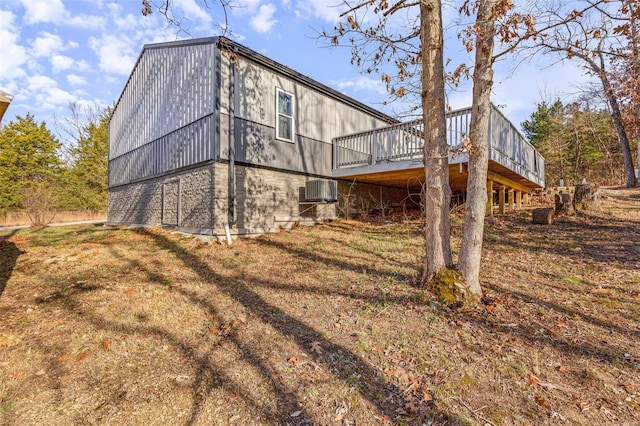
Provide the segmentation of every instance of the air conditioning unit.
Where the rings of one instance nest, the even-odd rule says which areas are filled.
[[[332,202],[337,201],[337,181],[326,179],[318,179],[314,180],[306,181],[305,194],[305,201],[324,202]]]

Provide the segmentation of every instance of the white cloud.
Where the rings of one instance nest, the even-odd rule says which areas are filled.
[[[14,24],[15,17],[11,12],[0,10],[0,82],[5,85],[5,79],[11,80],[11,79],[24,76],[25,72],[22,68],[28,58],[25,47],[18,43],[18,31]]]
[[[75,65],[76,66],[76,70],[81,71],[86,71],[90,69],[90,64],[85,60],[79,60],[81,61],[77,61]]]
[[[74,102],[78,97],[60,88],[55,80],[47,76],[41,75],[36,75],[28,78],[27,81],[27,92],[29,97],[34,99],[37,102],[38,108],[43,110],[56,108],[57,106],[66,105],[71,102]]]
[[[261,5],[259,9],[257,15],[251,18],[250,24],[252,28],[256,31],[260,33],[265,33],[271,30],[274,25],[278,22],[273,16],[276,11],[276,6],[270,3],[269,4]]]
[[[200,20],[206,22],[211,22],[211,16],[204,10],[193,0],[174,0],[173,6],[177,9],[181,10],[186,17],[191,20]]]
[[[63,4],[62,0],[19,0],[25,10],[24,20],[26,24],[31,25],[46,23],[50,23],[60,25],[65,25],[82,28],[102,28],[106,22],[101,16],[83,15],[78,15],[72,16]]]
[[[331,84],[339,89],[343,91],[348,89],[353,92],[362,91],[372,91],[382,95],[388,95],[385,85],[380,79],[364,76],[360,76],[356,79],[333,81]]]
[[[78,15],[69,17],[63,22],[58,23],[74,27],[86,29],[95,29],[104,28],[106,24],[106,21],[103,17],[94,15]]]
[[[85,77],[74,74],[68,74],[66,78],[68,83],[73,86],[77,86],[86,85],[87,81]]]
[[[138,51],[137,42],[128,38],[122,38],[115,35],[104,33],[100,39],[93,37],[89,38],[89,45],[96,54],[99,61],[99,68],[107,73],[123,75],[129,75],[137,57]],[[136,44],[136,48],[132,47]]]
[[[55,55],[51,57],[51,62],[54,73],[74,68],[74,63],[75,61],[71,58],[67,56],[61,55]]]
[[[32,43],[31,55],[36,58],[45,57],[49,57],[54,53],[63,50],[64,46],[61,38],[57,35],[46,32],[42,32]]]
[[[30,25],[41,23],[57,23],[63,20],[68,16],[68,12],[65,8],[61,0],[19,0],[25,9],[24,21]]]
[[[238,0],[233,3],[232,13],[238,15],[253,14],[257,11],[260,4],[260,0]]]
[[[48,90],[52,88],[57,87],[56,81],[51,78],[47,76],[41,75],[37,75],[28,78],[28,87],[30,91],[36,92],[46,90]]]
[[[320,19],[332,24],[336,23],[340,20],[339,16],[344,7],[339,0],[304,0],[297,2],[297,9],[298,7],[297,15],[302,18],[312,16]]]

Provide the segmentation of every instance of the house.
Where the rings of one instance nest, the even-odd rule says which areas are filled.
[[[338,216],[338,194],[348,192],[354,198],[347,204],[362,205],[374,199],[388,203],[411,203],[406,179],[398,179],[402,166],[415,171],[419,159],[419,125],[402,123],[374,109],[224,37],[198,39],[145,45],[116,105],[110,122],[108,223],[114,225],[170,226],[185,232],[224,236],[226,230],[238,234],[270,232],[297,222],[309,223]],[[527,180],[529,186],[517,186],[526,193],[541,183]],[[510,170],[517,180],[524,176]]]
[[[3,117],[11,102],[13,98],[13,96],[6,92],[0,89],[0,121],[1,123]]]

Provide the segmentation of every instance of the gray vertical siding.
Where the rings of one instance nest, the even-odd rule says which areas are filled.
[[[151,45],[145,47],[117,104],[110,122],[109,185],[116,186],[212,160],[229,159],[229,147],[233,142],[237,161],[250,164],[315,175],[331,176],[332,163],[332,139],[337,136],[386,126],[392,119],[335,91],[228,40],[219,44],[217,37]],[[295,136],[293,142],[277,140],[275,134],[277,88],[295,95],[294,120]],[[238,96],[233,105],[230,88],[233,83]],[[236,129],[234,141],[228,136],[232,123]],[[231,76],[231,59],[236,67],[236,81]],[[231,124],[231,105],[235,116]]]
[[[211,42],[199,43],[178,42],[173,44],[147,47],[142,53],[116,106],[110,122],[109,171],[109,182],[111,186],[125,183],[213,159],[215,150],[213,140],[215,122],[213,117],[214,107],[214,46]]]
[[[237,161],[250,164],[317,175],[331,176],[332,162],[332,139],[337,136],[388,126],[387,122],[337,97],[310,86],[298,79],[284,74],[261,63],[255,62],[252,57],[237,56],[237,89],[240,95],[235,111],[236,142],[234,148]],[[278,88],[294,95],[294,141],[290,142],[276,139],[275,131],[276,113],[276,92]],[[222,84],[219,88],[221,123],[229,122],[230,91],[229,91],[231,75],[228,55],[223,52],[220,57],[220,72]],[[222,143],[221,158],[228,158],[227,144]]]

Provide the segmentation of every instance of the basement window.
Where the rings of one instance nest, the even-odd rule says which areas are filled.
[[[276,139],[292,142],[294,141],[294,118],[293,114],[294,106],[294,95],[286,92],[276,87]]]

